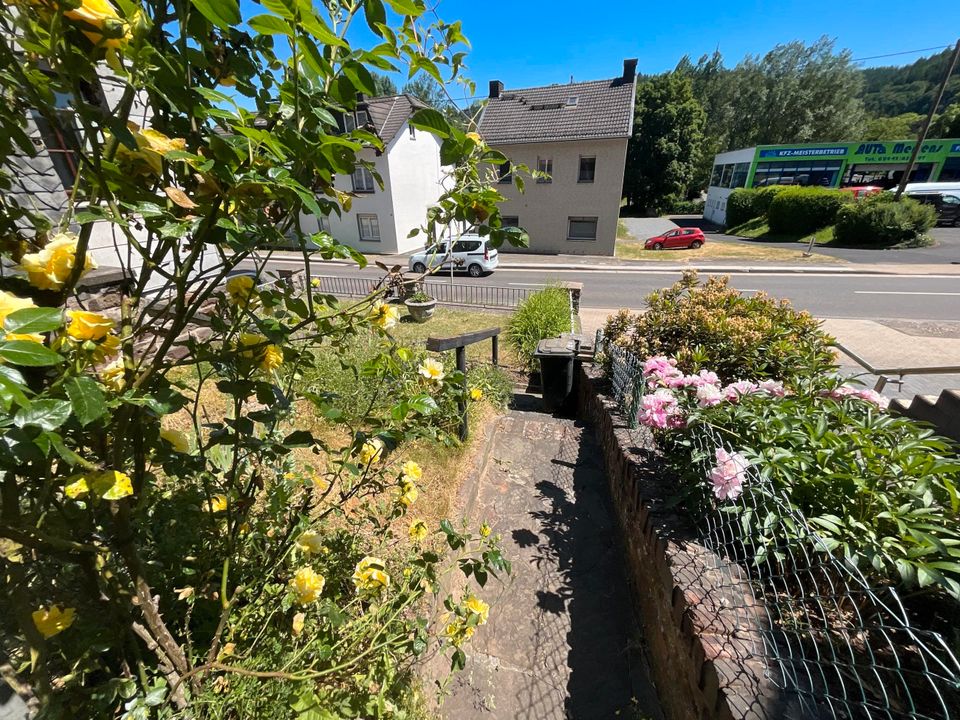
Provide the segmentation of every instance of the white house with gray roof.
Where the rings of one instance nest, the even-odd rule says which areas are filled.
[[[625,59],[621,76],[612,79],[554,85],[508,91],[500,81],[490,81],[489,98],[481,117],[479,131],[487,143],[504,153],[511,161],[545,173],[549,176],[525,184],[525,193],[518,192],[508,165],[501,168],[499,190],[508,200],[500,207],[506,223],[524,228],[530,235],[529,253],[614,255],[628,138],[632,134],[637,60]]]
[[[304,230],[324,229],[339,241],[369,254],[391,254],[408,252],[422,247],[422,236],[408,239],[409,231],[425,223],[427,208],[436,202],[442,192],[441,182],[444,176],[440,160],[440,142],[430,133],[418,131],[409,125],[409,119],[416,110],[427,106],[413,96],[403,94],[394,96],[370,98],[358,104],[356,112],[343,118],[346,130],[363,127],[376,133],[385,144],[382,153],[368,148],[360,151],[358,157],[372,165],[384,185],[382,189],[373,174],[367,167],[358,167],[352,176],[337,177],[335,188],[353,194],[351,209],[340,216],[332,214],[325,218],[304,217]]]

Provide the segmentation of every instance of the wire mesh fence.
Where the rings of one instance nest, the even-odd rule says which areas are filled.
[[[469,306],[484,308],[515,308],[524,300],[539,289],[539,287],[514,287],[473,284],[451,283],[437,280],[424,282],[423,287],[425,292],[442,304]],[[340,297],[365,297],[377,289],[379,278],[373,278],[342,276],[318,276],[320,291]]]
[[[709,651],[723,682],[743,684],[744,668],[758,668],[752,692],[757,706],[736,708],[736,715],[770,717],[768,698],[775,697],[780,716],[788,718],[832,718],[900,720],[940,720],[960,717],[960,664],[957,659],[957,618],[954,614],[952,637],[892,587],[869,580],[860,570],[838,557],[802,514],[752,465],[741,466],[742,493],[734,499],[715,503],[708,497],[683,502],[694,527],[695,541],[707,551],[688,555],[689,567],[675,567],[676,574],[699,584],[696,592],[688,596],[690,612],[710,631],[711,642],[721,645]],[[650,431],[635,420],[645,387],[640,358],[597,337],[598,347],[605,353],[614,401],[630,424],[639,446],[649,446]],[[698,426],[690,432],[694,472],[706,480],[720,462],[718,448],[731,455],[738,452],[711,427]]]

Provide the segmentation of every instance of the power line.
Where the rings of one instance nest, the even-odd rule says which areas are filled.
[[[861,58],[851,60],[851,62],[862,62],[868,60],[911,54],[933,50],[946,50],[950,48],[950,44],[945,45],[925,48],[913,50],[897,52]]]

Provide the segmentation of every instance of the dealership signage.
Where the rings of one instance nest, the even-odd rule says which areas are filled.
[[[828,145],[788,146],[769,146],[759,148],[757,159],[761,161],[768,161],[792,159],[816,159],[841,158],[852,164],[861,163],[908,163],[916,143],[911,141],[874,141],[870,142]],[[924,162],[935,162],[949,155],[960,154],[960,144],[952,140],[931,139],[920,145],[918,160]]]
[[[760,152],[760,158],[787,158],[810,157],[835,156],[843,156],[847,154],[848,147],[807,147],[805,148],[780,148],[762,149]]]

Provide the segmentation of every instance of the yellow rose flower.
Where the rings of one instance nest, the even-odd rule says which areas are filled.
[[[72,233],[66,232],[55,235],[39,252],[25,254],[21,260],[21,267],[27,274],[29,282],[39,289],[58,290],[62,288],[73,270],[78,243],[78,237]],[[81,277],[87,272],[97,267],[91,255],[87,253]]]
[[[479,133],[475,132],[468,132],[465,137],[469,138],[479,145],[483,142],[482,138]]]
[[[33,301],[27,298],[21,298],[6,291],[0,289],[0,325],[2,325],[8,315],[19,310],[36,307]],[[9,334],[6,338],[10,339]]]
[[[417,542],[423,540],[429,533],[429,529],[426,523],[422,520],[417,520],[412,522],[409,528],[409,534],[410,538]]]
[[[486,623],[488,619],[489,609],[489,605],[473,595],[468,595],[464,601],[464,606],[469,613],[477,618],[477,624],[482,625]]]
[[[118,14],[115,8],[106,0],[84,0],[79,7],[65,10],[64,16],[82,24],[80,28],[83,33],[91,42],[110,48],[118,48],[125,42],[131,39],[130,27]],[[90,29],[91,27],[100,31]]]
[[[291,630],[294,636],[297,637],[302,633],[305,624],[306,614],[302,612],[298,612],[293,617]]]
[[[191,452],[191,444],[190,436],[185,432],[173,429],[162,429],[160,432],[160,437],[172,446],[177,452],[187,454]]]
[[[204,502],[203,507],[204,511],[213,514],[221,513],[227,509],[228,501],[225,495],[221,494],[214,494],[209,501]]]
[[[49,639],[70,627],[75,620],[75,608],[68,608],[62,609],[56,605],[48,609],[42,606],[32,613],[32,620],[37,630],[42,634],[45,639]]]
[[[411,481],[416,481],[421,479],[422,475],[422,469],[415,461],[406,461],[401,467],[401,473],[402,477]]]
[[[325,578],[321,575],[315,572],[312,567],[306,566],[297,570],[291,581],[291,588],[296,596],[299,604],[304,605],[310,604],[318,600],[325,586]]]
[[[283,353],[280,347],[274,344],[269,344],[263,350],[263,355],[259,364],[261,369],[268,372],[278,369],[283,363]]]
[[[486,538],[490,536],[491,530],[490,526],[485,522],[483,522],[480,527],[479,532],[482,538]]]
[[[323,549],[323,536],[311,530],[307,530],[302,533],[296,541],[297,547],[306,554],[320,554]]]
[[[226,283],[226,290],[229,301],[235,305],[242,306],[246,306],[255,294],[255,281],[253,277],[248,275],[237,275],[229,279]]]
[[[123,359],[118,359],[99,370],[99,376],[102,383],[110,390],[116,392],[122,392],[125,384],[125,369]]]
[[[152,128],[141,129],[136,123],[128,122],[128,127],[137,144],[137,150],[132,150],[121,143],[117,145],[116,156],[117,160],[133,166],[133,170],[145,174],[159,175],[163,170],[162,159],[165,154],[174,151],[182,151],[186,149],[185,140],[177,138],[169,138],[164,134]]]
[[[421,376],[434,383],[441,384],[445,374],[443,364],[431,358],[427,358],[419,367],[418,371]]]
[[[398,502],[405,507],[408,507],[414,503],[418,497],[419,493],[417,486],[412,482],[408,481],[404,481],[401,487],[397,489],[398,491]]]
[[[475,626],[470,625],[460,620],[448,624],[445,630],[445,634],[449,642],[455,647],[460,647],[464,641],[468,640],[475,634]]]
[[[131,480],[126,474],[115,470],[107,470],[96,474],[90,478],[89,486],[93,493],[102,498],[108,500],[117,500],[132,495],[133,491]]]
[[[385,330],[391,328],[396,325],[400,317],[400,312],[397,307],[385,303],[379,302],[371,308],[370,317],[371,321],[380,328]]]
[[[385,562],[377,557],[366,556],[356,566],[352,578],[358,592],[374,594],[390,586],[390,577],[386,570]]]
[[[477,387],[470,388],[470,397],[472,401],[478,401],[482,400],[483,396],[483,392],[481,388]]]
[[[66,331],[71,338],[80,341],[90,340],[95,341],[102,340],[115,325],[115,321],[110,318],[98,313],[79,310],[67,311],[69,322]]]
[[[358,455],[358,461],[360,465],[367,466],[381,459],[384,451],[384,443],[378,438],[374,438],[365,442],[361,448]]]
[[[121,347],[121,343],[119,337],[113,334],[108,334],[98,343],[91,356],[96,363],[102,362],[107,358],[118,353]]]

